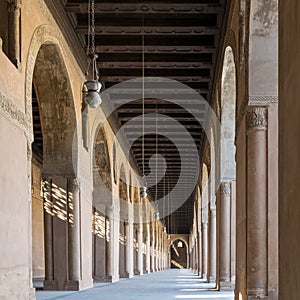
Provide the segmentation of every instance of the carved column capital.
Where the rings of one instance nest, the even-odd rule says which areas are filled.
[[[223,182],[222,184],[221,182],[220,190],[220,194],[224,196],[225,194],[225,196],[229,196],[231,193],[231,187],[230,182]]]
[[[67,181],[67,185],[68,191],[73,192],[73,193],[79,191],[80,184],[79,183],[78,179],[76,178],[68,178]]]
[[[212,218],[215,218],[216,216],[216,208],[211,208],[210,210],[210,214]]]
[[[46,173],[42,173],[42,180],[45,181],[50,182],[52,180],[52,176],[51,175]]]
[[[114,207],[110,205],[107,205],[105,208],[105,212],[108,217],[111,217],[112,216],[114,211]]]
[[[21,9],[22,4],[22,0],[6,0],[8,4],[8,12],[14,12]]]
[[[246,114],[247,126],[247,130],[266,130],[267,128],[267,109],[266,107],[256,106],[249,106],[247,109]]]

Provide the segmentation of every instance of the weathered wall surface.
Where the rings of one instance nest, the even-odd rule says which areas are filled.
[[[23,1],[21,13],[21,62],[18,68],[10,61],[4,52],[0,50],[0,136],[2,146],[0,152],[1,167],[0,174],[0,195],[1,203],[0,216],[0,253],[1,257],[0,268],[0,299],[30,299],[34,297],[34,293],[32,289],[32,276],[44,277],[44,271],[43,250],[43,209],[41,200],[39,196],[38,185],[39,179],[35,182],[31,191],[31,154],[30,145],[32,140],[31,109],[31,89],[33,72],[36,56],[41,45],[46,42],[55,44],[60,48],[69,77],[74,98],[75,113],[79,122],[81,107],[81,89],[84,76],[74,58],[45,4],[44,1],[38,0],[34,1]],[[92,287],[91,249],[91,187],[83,187],[82,193],[89,196],[88,201],[82,196],[81,227],[83,249],[82,262],[83,269],[81,288]],[[35,257],[32,271],[32,253]]]
[[[295,300],[299,298],[300,272],[300,262],[299,258],[300,248],[300,241],[299,237],[300,229],[300,224],[299,220],[300,210],[299,194],[300,178],[299,174],[300,166],[300,158],[299,154],[300,144],[299,131],[300,133],[300,118],[299,120],[300,108],[298,98],[300,91],[299,79],[300,77],[300,55],[299,51],[300,37],[299,1],[295,0],[289,1],[280,1],[279,9],[280,13],[279,28],[280,46],[279,71],[280,75],[279,82],[279,299],[286,299]]]

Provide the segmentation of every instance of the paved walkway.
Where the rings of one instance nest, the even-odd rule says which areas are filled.
[[[142,276],[137,276],[130,279],[124,279],[112,284],[100,284],[91,289],[78,292],[62,292],[38,291],[36,292],[37,300],[63,299],[66,300],[97,300],[140,300],[160,300],[183,299],[210,299],[233,300],[234,298],[232,292],[219,292],[213,290],[214,285],[205,283],[189,270],[170,269],[156,273],[147,274]]]

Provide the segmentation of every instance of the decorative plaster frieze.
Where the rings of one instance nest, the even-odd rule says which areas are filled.
[[[24,114],[13,102],[0,92],[0,114],[24,132],[27,138],[32,142],[33,140],[33,136],[30,119],[29,120],[28,115]]]
[[[76,192],[79,191],[80,185],[78,179],[74,177],[75,178],[68,178],[67,181],[67,185],[68,191],[72,192]]]
[[[220,189],[220,194],[222,195],[229,196],[231,193],[231,186],[229,182],[223,182],[222,184],[221,182]]]
[[[247,119],[247,130],[266,130],[267,128],[267,111],[266,107],[254,106],[249,106],[247,109],[246,115]]]
[[[259,105],[266,106],[270,105],[272,103],[277,103],[278,101],[278,96],[249,96],[249,100],[248,105],[251,106],[255,106]]]

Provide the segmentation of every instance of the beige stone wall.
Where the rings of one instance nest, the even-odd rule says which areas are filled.
[[[2,258],[0,264],[0,299],[29,299],[33,297],[31,286],[32,276],[43,276],[43,257],[42,228],[42,204],[37,186],[39,178],[34,176],[33,195],[31,199],[31,159],[27,157],[27,152],[30,156],[31,131],[32,127],[30,123],[31,109],[30,111],[32,75],[36,56],[41,45],[46,42],[56,44],[60,50],[70,79],[78,123],[80,123],[81,99],[81,89],[84,76],[74,58],[70,49],[59,30],[44,1],[40,0],[23,1],[21,16],[21,63],[18,69],[13,65],[4,52],[0,50],[0,133],[1,143],[6,147],[1,147],[0,152],[1,169],[0,174],[0,197],[1,201],[0,218],[0,254]],[[91,187],[82,185],[82,194],[87,197],[82,197],[81,215],[82,237],[82,259],[83,273],[82,288],[92,287],[91,270],[91,219]],[[32,269],[32,254],[34,255],[33,270]]]
[[[27,144],[22,131],[0,115],[0,135],[1,139],[0,156],[1,165],[0,178],[0,197],[1,201],[0,218],[0,283],[0,299],[17,299],[22,297],[30,300],[29,282],[31,259],[30,260],[31,248],[30,238],[31,236],[31,228],[30,219],[31,213],[29,184],[28,179]]]

